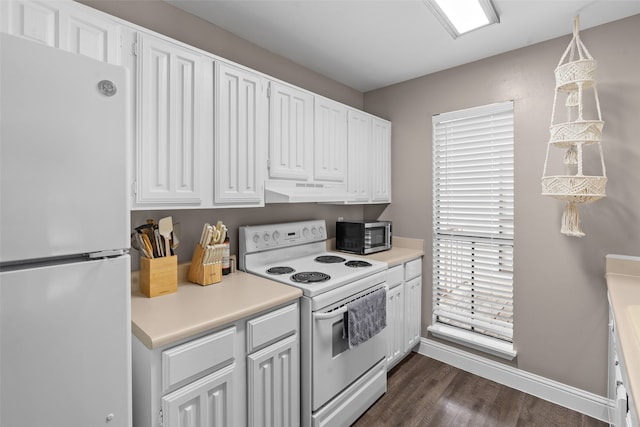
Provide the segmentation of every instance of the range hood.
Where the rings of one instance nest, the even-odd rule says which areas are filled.
[[[331,183],[296,182],[288,181],[271,181],[267,180],[265,183],[265,203],[311,203],[316,202],[333,203],[344,203],[357,200],[352,194],[347,193],[345,184]]]

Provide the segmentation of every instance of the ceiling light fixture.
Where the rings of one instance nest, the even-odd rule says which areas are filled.
[[[465,33],[499,22],[498,16],[490,0],[423,0],[425,4],[429,7],[441,23],[454,39]]]

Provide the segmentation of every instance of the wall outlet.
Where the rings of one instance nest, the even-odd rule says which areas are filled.
[[[338,217],[338,222],[339,222],[343,221],[343,217]]]

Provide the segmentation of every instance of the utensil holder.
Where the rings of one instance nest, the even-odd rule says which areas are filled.
[[[188,273],[188,280],[193,283],[199,284],[204,286],[220,282],[222,279],[222,267],[221,262],[203,265],[203,260],[205,252],[201,245],[196,245]]]
[[[155,258],[152,259],[144,257],[140,257],[140,291],[148,297],[153,297],[177,292],[177,255]]]

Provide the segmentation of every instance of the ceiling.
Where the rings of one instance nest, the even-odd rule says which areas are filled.
[[[362,92],[368,91],[572,33],[574,15],[580,14],[580,28],[585,29],[640,13],[640,0],[491,0],[500,18],[501,23],[471,32],[454,40],[439,23],[433,14],[421,0],[164,0],[179,8],[196,15],[240,37],[312,70]]]

